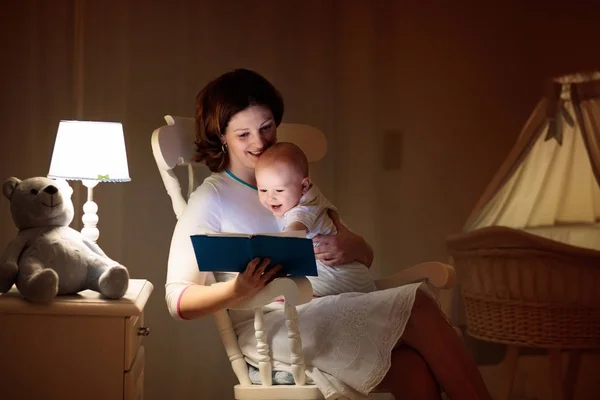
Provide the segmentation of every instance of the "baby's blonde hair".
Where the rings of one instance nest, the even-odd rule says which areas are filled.
[[[309,169],[308,160],[304,152],[295,144],[287,142],[277,142],[264,151],[257,162],[256,169],[281,163],[291,167],[299,174],[303,177],[309,177]]]

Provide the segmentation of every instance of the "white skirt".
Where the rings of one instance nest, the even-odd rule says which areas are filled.
[[[391,365],[391,353],[403,332],[412,310],[416,292],[421,284],[417,283],[390,289],[368,293],[347,293],[313,299],[310,303],[298,307],[298,319],[304,353],[307,375],[321,391],[326,399],[366,399],[368,395],[384,378]],[[272,356],[274,370],[278,370],[291,372],[289,342],[283,309],[265,313],[265,327],[268,333],[268,341]],[[259,357],[256,348],[256,342],[253,320],[248,320],[235,325],[240,347],[248,363],[257,366]]]

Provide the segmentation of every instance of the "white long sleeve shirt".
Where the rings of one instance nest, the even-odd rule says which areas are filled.
[[[183,213],[177,223],[172,238],[169,255],[166,285],[166,301],[169,311],[174,318],[183,319],[179,309],[179,300],[185,289],[193,284],[208,285],[215,282],[214,274],[199,271],[191,241],[190,236],[194,234],[217,232],[240,233],[254,234],[280,232],[275,217],[259,203],[257,190],[236,179],[225,172],[212,174],[193,192]],[[221,273],[216,280],[223,281],[236,275],[233,273]]]

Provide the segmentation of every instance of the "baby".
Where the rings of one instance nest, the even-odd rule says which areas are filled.
[[[336,227],[328,214],[328,210],[338,211],[310,180],[309,175],[308,161],[302,150],[292,143],[280,142],[273,145],[262,154],[257,163],[255,169],[259,198],[263,206],[270,210],[277,219],[281,229],[285,231],[306,231],[306,237],[311,239],[318,234],[328,235],[337,233]],[[374,283],[369,270],[365,265],[356,262],[330,267],[317,262],[318,277],[307,276],[313,287],[314,296],[319,297],[347,292],[370,292],[376,290]]]

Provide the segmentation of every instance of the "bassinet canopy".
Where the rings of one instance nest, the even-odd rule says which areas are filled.
[[[486,189],[463,229],[467,231],[495,225],[520,229],[578,246],[600,248],[600,71],[595,73],[570,75],[555,79],[549,84],[546,93],[534,109],[507,158]]]

